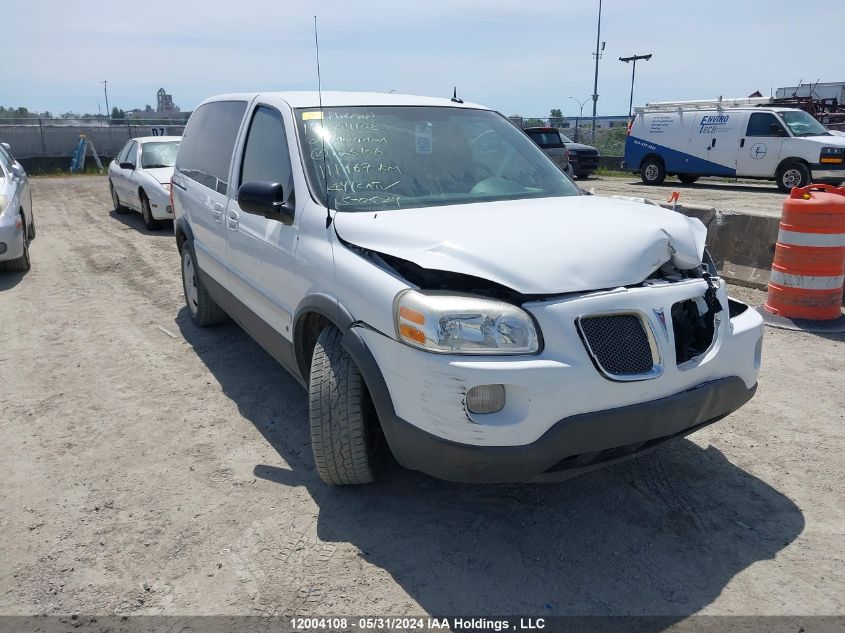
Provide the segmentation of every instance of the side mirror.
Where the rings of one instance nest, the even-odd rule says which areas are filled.
[[[133,170],[135,169],[135,165],[133,163],[129,162],[122,162],[120,163],[119,164],[120,168],[125,169]]]
[[[262,181],[251,181],[242,184],[238,190],[237,200],[242,211],[252,214],[279,221],[286,225],[293,224],[294,211],[286,202],[282,185],[277,183]]]

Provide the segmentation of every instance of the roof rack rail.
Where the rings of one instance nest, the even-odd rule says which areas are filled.
[[[707,100],[674,101],[660,102],[649,102],[643,107],[634,108],[637,112],[663,110],[728,108],[764,106],[774,104],[775,100],[770,97],[720,98],[719,99]]]

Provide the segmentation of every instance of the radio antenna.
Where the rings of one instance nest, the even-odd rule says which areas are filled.
[[[315,14],[314,19],[314,27],[316,60],[318,87],[318,95],[320,115],[320,127],[321,149],[323,164],[323,173],[326,201],[326,227],[328,230],[332,220],[330,212],[331,207],[328,188],[328,180],[325,141],[326,127],[325,128],[322,100],[321,79],[319,53],[319,46],[317,22],[317,17]]]

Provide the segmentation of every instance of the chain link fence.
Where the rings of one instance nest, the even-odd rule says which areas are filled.
[[[583,118],[547,117],[531,117],[513,116],[509,119],[520,127],[554,127],[559,129],[562,133],[573,141],[596,147],[599,151],[600,156],[615,157],[623,157],[627,130],[628,116],[597,117],[595,135],[592,130],[592,119],[588,117]]]

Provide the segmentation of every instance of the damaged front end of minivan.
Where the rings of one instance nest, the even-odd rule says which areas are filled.
[[[486,213],[484,238],[475,234],[466,239],[449,230],[447,217],[427,231],[403,210],[404,235],[389,213],[346,215],[335,226],[341,246],[407,284],[394,301],[395,331],[365,330],[362,335],[384,374],[397,416],[383,425],[393,452],[402,464],[443,478],[464,481],[520,481],[566,478],[634,455],[720,419],[746,402],[755,392],[763,330],[759,314],[730,299],[705,250],[703,225],[670,211],[586,197],[577,201],[596,200],[597,214],[573,222],[569,236],[542,235],[543,208],[534,244],[488,229],[502,219]],[[604,208],[623,229],[617,230],[600,219]],[[618,223],[623,207],[631,216]]]

